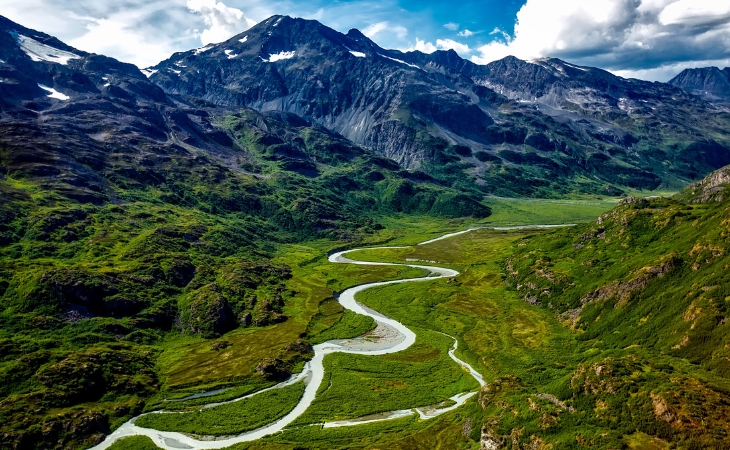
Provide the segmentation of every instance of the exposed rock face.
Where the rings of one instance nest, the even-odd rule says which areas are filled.
[[[132,186],[155,184],[161,181],[154,169],[169,170],[176,166],[187,166],[187,170],[200,163],[200,156],[189,152],[189,145],[221,155],[230,153],[233,143],[226,133],[211,122],[209,112],[192,103],[179,102],[168,97],[162,89],[150,81],[134,66],[113,59],[76,50],[50,36],[25,28],[0,16],[0,173],[42,182],[42,186],[74,200],[98,204],[115,199],[108,179],[127,182]]]
[[[480,443],[480,450],[498,450],[501,448],[500,441],[497,437],[493,436],[489,429],[485,428],[482,429]]]
[[[688,189],[693,197],[693,202],[698,203],[703,203],[711,201],[723,201],[727,196],[726,189],[730,183],[730,166],[719,169],[712,173],[702,180],[691,185]]]
[[[355,30],[344,35],[313,21],[274,16],[249,30],[203,52],[193,51],[177,54],[154,68],[156,72],[150,77],[168,92],[199,97],[220,105],[233,106],[249,106],[262,111],[272,110],[287,111],[315,121],[359,144],[365,144],[377,151],[394,159],[407,168],[417,168],[430,150],[416,135],[417,128],[402,120],[392,121],[393,117],[415,113],[423,120],[428,120],[454,133],[474,133],[492,124],[493,120],[467,96],[430,78],[422,69],[395,59],[391,52],[381,48]]]
[[[722,70],[716,67],[707,67],[703,68],[686,69],[668,82],[670,84],[678,87],[690,93],[701,97],[711,101],[726,102],[730,102],[730,67],[727,67]]]
[[[439,51],[429,54],[382,49],[355,29],[344,35],[314,21],[275,16],[220,44],[178,54],[150,69],[151,79],[169,93],[194,96],[229,107],[247,106],[263,111],[276,110],[296,113],[398,162],[402,167],[436,173],[432,165],[462,162],[466,177],[490,193],[499,192],[503,177],[509,177],[510,190],[531,193],[557,179],[568,179],[572,173],[585,173],[602,181],[602,192],[621,193],[614,185],[651,189],[660,185],[664,172],[691,179],[730,163],[730,134],[726,117],[717,114],[717,108],[671,85],[619,78],[603,70],[576,66],[553,58],[525,62],[511,56],[482,67],[462,59],[454,51]],[[723,140],[710,147],[702,145],[700,136],[716,136],[719,131]],[[456,153],[456,145],[470,150]],[[511,177],[523,181],[519,188]],[[532,168],[527,173],[515,167]],[[539,180],[524,182],[535,175]]]
[[[633,294],[642,290],[646,287],[651,280],[662,277],[681,263],[678,259],[676,255],[668,255],[665,260],[657,266],[643,268],[631,279],[627,281],[615,281],[592,292],[580,299],[583,305],[595,302],[608,300],[613,298],[616,299],[615,307],[621,307],[627,305]]]

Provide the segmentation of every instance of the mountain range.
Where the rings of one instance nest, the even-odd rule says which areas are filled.
[[[595,334],[589,321],[609,304],[597,299],[613,279],[593,280],[594,293],[570,283],[592,271],[588,245],[610,254],[603,263],[641,272],[640,260],[615,257],[624,248],[601,237],[602,229],[623,240],[623,215],[649,217],[658,240],[676,242],[687,274],[695,255],[708,288],[713,274],[700,259],[711,256],[726,235],[716,236],[695,254],[691,244],[697,232],[689,219],[720,227],[727,216],[712,207],[727,204],[727,171],[712,172],[730,163],[730,110],[725,102],[727,71],[711,68],[686,71],[667,84],[620,78],[598,68],[581,67],[553,58],[525,61],[510,57],[481,66],[460,58],[454,51],[408,52],[383,49],[356,29],[343,34],[314,21],[275,16],[224,42],[184,52],[147,69],[72,48],[55,38],[0,17],[0,369],[0,446],[11,448],[74,447],[93,445],[119,423],[140,412],[166,381],[155,369],[157,346],[173,333],[212,340],[239,328],[263,328],[288,321],[284,305],[300,293],[286,291],[285,281],[312,261],[302,256],[294,266],[272,262],[276,246],[321,240],[350,246],[372,237],[392,218],[483,219],[491,215],[487,197],[593,198],[660,189],[676,190],[711,173],[710,177],[684,191],[682,202],[629,200],[599,223],[580,227],[586,238],[569,234],[528,240],[520,270],[507,281],[530,303],[547,303],[574,326]],[[535,257],[544,248],[567,268],[577,253],[589,263],[573,269],[572,277],[546,280],[537,275],[549,261]],[[273,348],[279,376],[293,370],[307,353],[306,344]],[[693,332],[678,325],[669,331],[686,332],[689,339],[720,341],[721,331]],[[707,344],[703,354],[728,359],[718,346]],[[679,220],[681,226],[664,229],[665,214]],[[703,365],[703,370],[727,369],[724,360]],[[310,338],[313,332],[306,323],[294,336]],[[633,221],[630,236],[641,235],[643,222]],[[692,202],[701,202],[703,211],[686,215]],[[550,295],[566,291],[571,300],[561,303]],[[668,350],[679,343],[674,338],[661,342]],[[668,278],[681,285],[678,271]],[[706,309],[717,305],[703,296]],[[317,313],[317,321],[335,316]]]
[[[494,195],[553,196],[557,194],[621,192],[624,188],[645,189],[678,185],[729,163],[728,108],[704,101],[672,85],[620,78],[600,69],[576,66],[553,58],[525,62],[511,56],[481,67],[461,58],[453,51],[439,51],[429,54],[382,49],[356,29],[344,35],[315,21],[275,16],[223,43],[176,54],[145,72],[168,93],[202,98],[218,105],[292,112],[338,133],[364,147],[392,159],[408,170],[419,169],[447,184],[459,180],[463,187]]]

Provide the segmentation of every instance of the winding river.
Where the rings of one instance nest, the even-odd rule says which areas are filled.
[[[314,358],[306,363],[301,373],[293,376],[288,380],[264,390],[228,402],[208,404],[202,409],[242,400],[272,389],[276,389],[302,381],[306,384],[304,393],[298,404],[285,416],[263,427],[232,437],[201,437],[197,439],[182,433],[161,431],[137,426],[135,422],[138,416],[126,422],[92,450],[106,449],[119,439],[132,436],[147,436],[159,447],[168,450],[191,449],[217,449],[243,442],[252,441],[281,431],[306,411],[314,400],[316,393],[324,378],[323,360],[326,355],[338,352],[363,355],[382,355],[399,352],[408,348],[417,341],[415,333],[401,323],[355,301],[356,294],[370,288],[394,284],[430,281],[458,276],[459,272],[451,269],[429,266],[358,261],[347,258],[345,254],[364,249],[354,249],[335,253],[329,256],[329,262],[337,263],[377,266],[402,266],[427,270],[429,275],[422,277],[364,284],[347,289],[340,294],[339,301],[343,307],[357,313],[374,318],[377,327],[368,334],[369,338],[341,339],[331,340],[314,346]],[[357,419],[329,422],[321,424],[324,428],[351,426],[404,417],[417,414],[424,420],[432,418],[461,406],[478,392],[466,392],[452,397],[453,404],[444,407],[434,406],[395,411]],[[458,341],[450,336],[455,342],[448,354],[455,362],[469,372],[481,386],[485,385],[483,377],[467,363],[455,356]],[[422,245],[478,229],[474,228],[462,232],[449,234],[417,245]],[[369,250],[400,248],[408,247],[377,247]],[[146,414],[176,414],[162,411]],[[501,229],[515,229],[524,227],[510,227]]]

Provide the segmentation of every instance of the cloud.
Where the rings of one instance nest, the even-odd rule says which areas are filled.
[[[122,61],[134,63],[141,67],[153,65],[169,57],[174,50],[173,46],[168,41],[156,42],[146,38],[128,25],[140,16],[132,11],[112,15],[108,18],[100,18],[75,16],[74,18],[85,21],[86,33],[79,37],[70,40],[68,45],[90,52],[107,55],[113,55]]]
[[[471,51],[468,45],[449,39],[437,39],[436,44],[437,47],[442,50],[447,50],[451,49],[462,55],[468,55]]]
[[[450,22],[445,24],[444,23],[443,27],[448,29],[449,30],[454,31],[458,30],[460,26],[458,23]]]
[[[699,24],[718,21],[718,19],[727,21],[730,17],[730,3],[726,3],[720,0],[680,0],[666,6],[659,15],[659,20],[663,25],[682,24]]]
[[[468,45],[449,39],[437,39],[435,44],[416,38],[416,44],[402,50],[403,52],[418,51],[429,54],[439,50],[447,50],[452,49],[462,55],[467,55],[471,53],[471,50]]]
[[[475,32],[466,29],[459,32],[458,35],[464,37],[469,37],[475,34]]]
[[[243,31],[253,26],[256,22],[245,17],[244,13],[239,9],[226,6],[224,3],[213,0],[187,0],[187,6],[190,11],[201,15],[207,27],[199,35],[201,41],[203,45],[222,42]]]
[[[372,39],[377,35],[385,32],[396,35],[400,39],[404,39],[407,35],[408,31],[405,27],[397,25],[391,26],[389,21],[383,21],[381,22],[373,23],[367,27],[362,31],[365,36]]]
[[[551,56],[570,60],[579,64],[597,66],[625,74],[638,73],[660,73],[655,70],[686,63],[730,59],[730,4],[716,0],[590,0],[562,0],[559,9],[552,0],[528,0],[518,13],[513,37],[508,35],[477,48],[478,54],[472,57],[472,61],[483,64],[511,55],[524,59]]]
[[[419,51],[423,53],[429,54],[434,52],[439,49],[433,44],[420,39],[416,37],[416,44],[402,51],[406,52],[413,51]]]

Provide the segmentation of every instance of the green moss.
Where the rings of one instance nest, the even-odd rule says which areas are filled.
[[[137,426],[165,431],[174,431],[200,435],[230,436],[246,432],[260,427],[281,418],[294,408],[303,394],[304,390],[304,383],[297,383],[290,386],[270,390],[239,401],[191,412],[157,413],[148,414],[136,420]]]
[[[122,439],[116,442],[110,446],[110,450],[155,450],[160,449],[154,443],[151,439],[145,436],[134,436]]]

